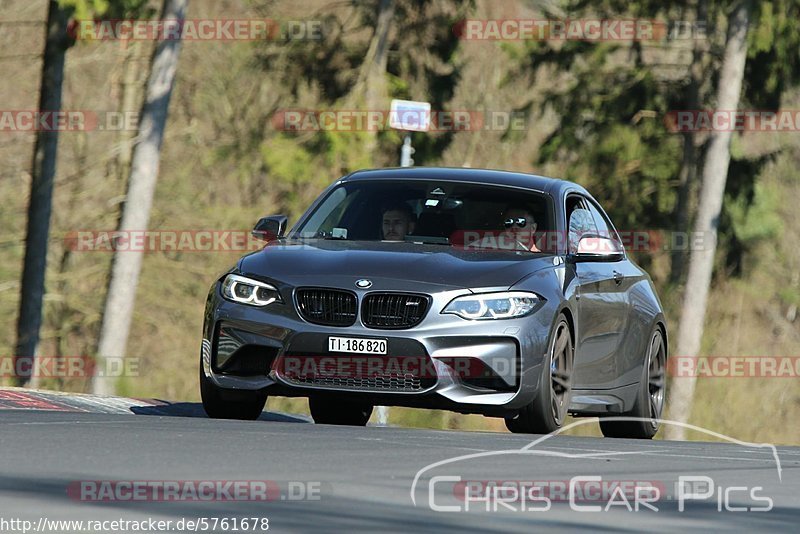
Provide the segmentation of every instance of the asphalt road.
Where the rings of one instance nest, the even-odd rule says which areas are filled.
[[[55,532],[90,531],[113,532],[125,530],[118,525],[51,525],[51,520],[172,520],[174,532],[179,519],[217,519],[217,532],[223,532],[221,518],[228,518],[227,531],[233,531],[230,518],[269,518],[269,531],[473,531],[528,532],[546,528],[569,529],[659,531],[728,529],[741,530],[795,531],[800,520],[800,447],[760,448],[733,443],[641,441],[557,436],[523,449],[538,437],[495,433],[440,431],[384,427],[351,428],[309,424],[304,418],[266,412],[258,422],[207,420],[198,404],[61,396],[0,389],[0,532],[21,532],[22,523],[2,523],[13,520],[31,520],[30,528]],[[214,501],[192,499],[201,481],[259,481],[243,483],[247,493],[232,496],[218,483],[213,490]],[[682,512],[675,483],[679,477],[709,477],[693,488],[709,498],[685,499]],[[514,489],[493,498],[484,481],[502,481],[522,490],[527,500],[512,498]],[[600,487],[573,478],[599,475],[609,491],[599,494],[591,489]],[[459,477],[477,491],[467,505],[454,477]],[[170,482],[181,489],[168,500],[156,500]],[[566,489],[572,479],[576,501],[570,506]],[[130,499],[134,483],[151,488]],[[634,483],[648,489],[637,497],[628,485]],[[461,511],[433,511],[433,506],[451,506]],[[599,506],[601,511],[576,511],[579,506]],[[726,510],[770,506],[770,511]],[[267,500],[255,489],[267,482]],[[630,489],[612,496],[614,484]],[[531,480],[543,489],[530,492]]]

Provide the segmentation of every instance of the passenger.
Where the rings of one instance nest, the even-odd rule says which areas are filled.
[[[533,252],[541,252],[536,245],[536,234],[537,224],[533,215],[527,209],[517,206],[512,206],[505,211],[503,217],[503,223],[505,228],[504,237],[516,240],[516,247]]]
[[[389,241],[404,241],[406,235],[413,233],[415,226],[416,218],[410,207],[405,203],[399,203],[388,208],[384,211],[382,218],[382,235],[384,240]]]

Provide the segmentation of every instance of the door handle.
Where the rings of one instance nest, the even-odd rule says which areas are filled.
[[[617,285],[621,284],[624,278],[624,276],[621,272],[614,270],[613,272],[613,276],[614,280]]]

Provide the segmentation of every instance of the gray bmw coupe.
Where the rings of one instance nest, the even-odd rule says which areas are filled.
[[[657,432],[664,407],[667,331],[661,305],[648,274],[627,257],[622,241],[605,211],[585,189],[571,182],[518,173],[489,170],[418,167],[357,171],[329,186],[288,232],[286,216],[264,217],[252,232],[265,241],[264,249],[247,255],[212,285],[207,300],[201,353],[200,384],[204,409],[213,418],[256,419],[269,395],[307,397],[315,423],[366,425],[375,405],[436,408],[503,418],[511,432],[546,433],[559,429],[568,413],[578,416],[599,416],[604,436],[650,438]],[[631,420],[603,420],[603,416],[631,416]]]

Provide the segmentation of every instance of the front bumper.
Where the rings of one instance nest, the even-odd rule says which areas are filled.
[[[336,395],[378,405],[441,408],[460,412],[502,416],[517,411],[534,398],[551,326],[550,314],[542,309],[520,319],[471,321],[439,313],[451,299],[469,292],[464,290],[435,292],[425,319],[415,327],[404,330],[385,330],[364,327],[358,315],[354,325],[347,327],[322,326],[307,322],[297,314],[290,293],[284,297],[284,303],[258,308],[231,302],[223,298],[216,283],[208,297],[201,354],[203,371],[219,388],[264,390],[270,395],[297,397]],[[329,336],[387,340],[386,356],[328,352]],[[356,291],[360,302],[369,291]]]

